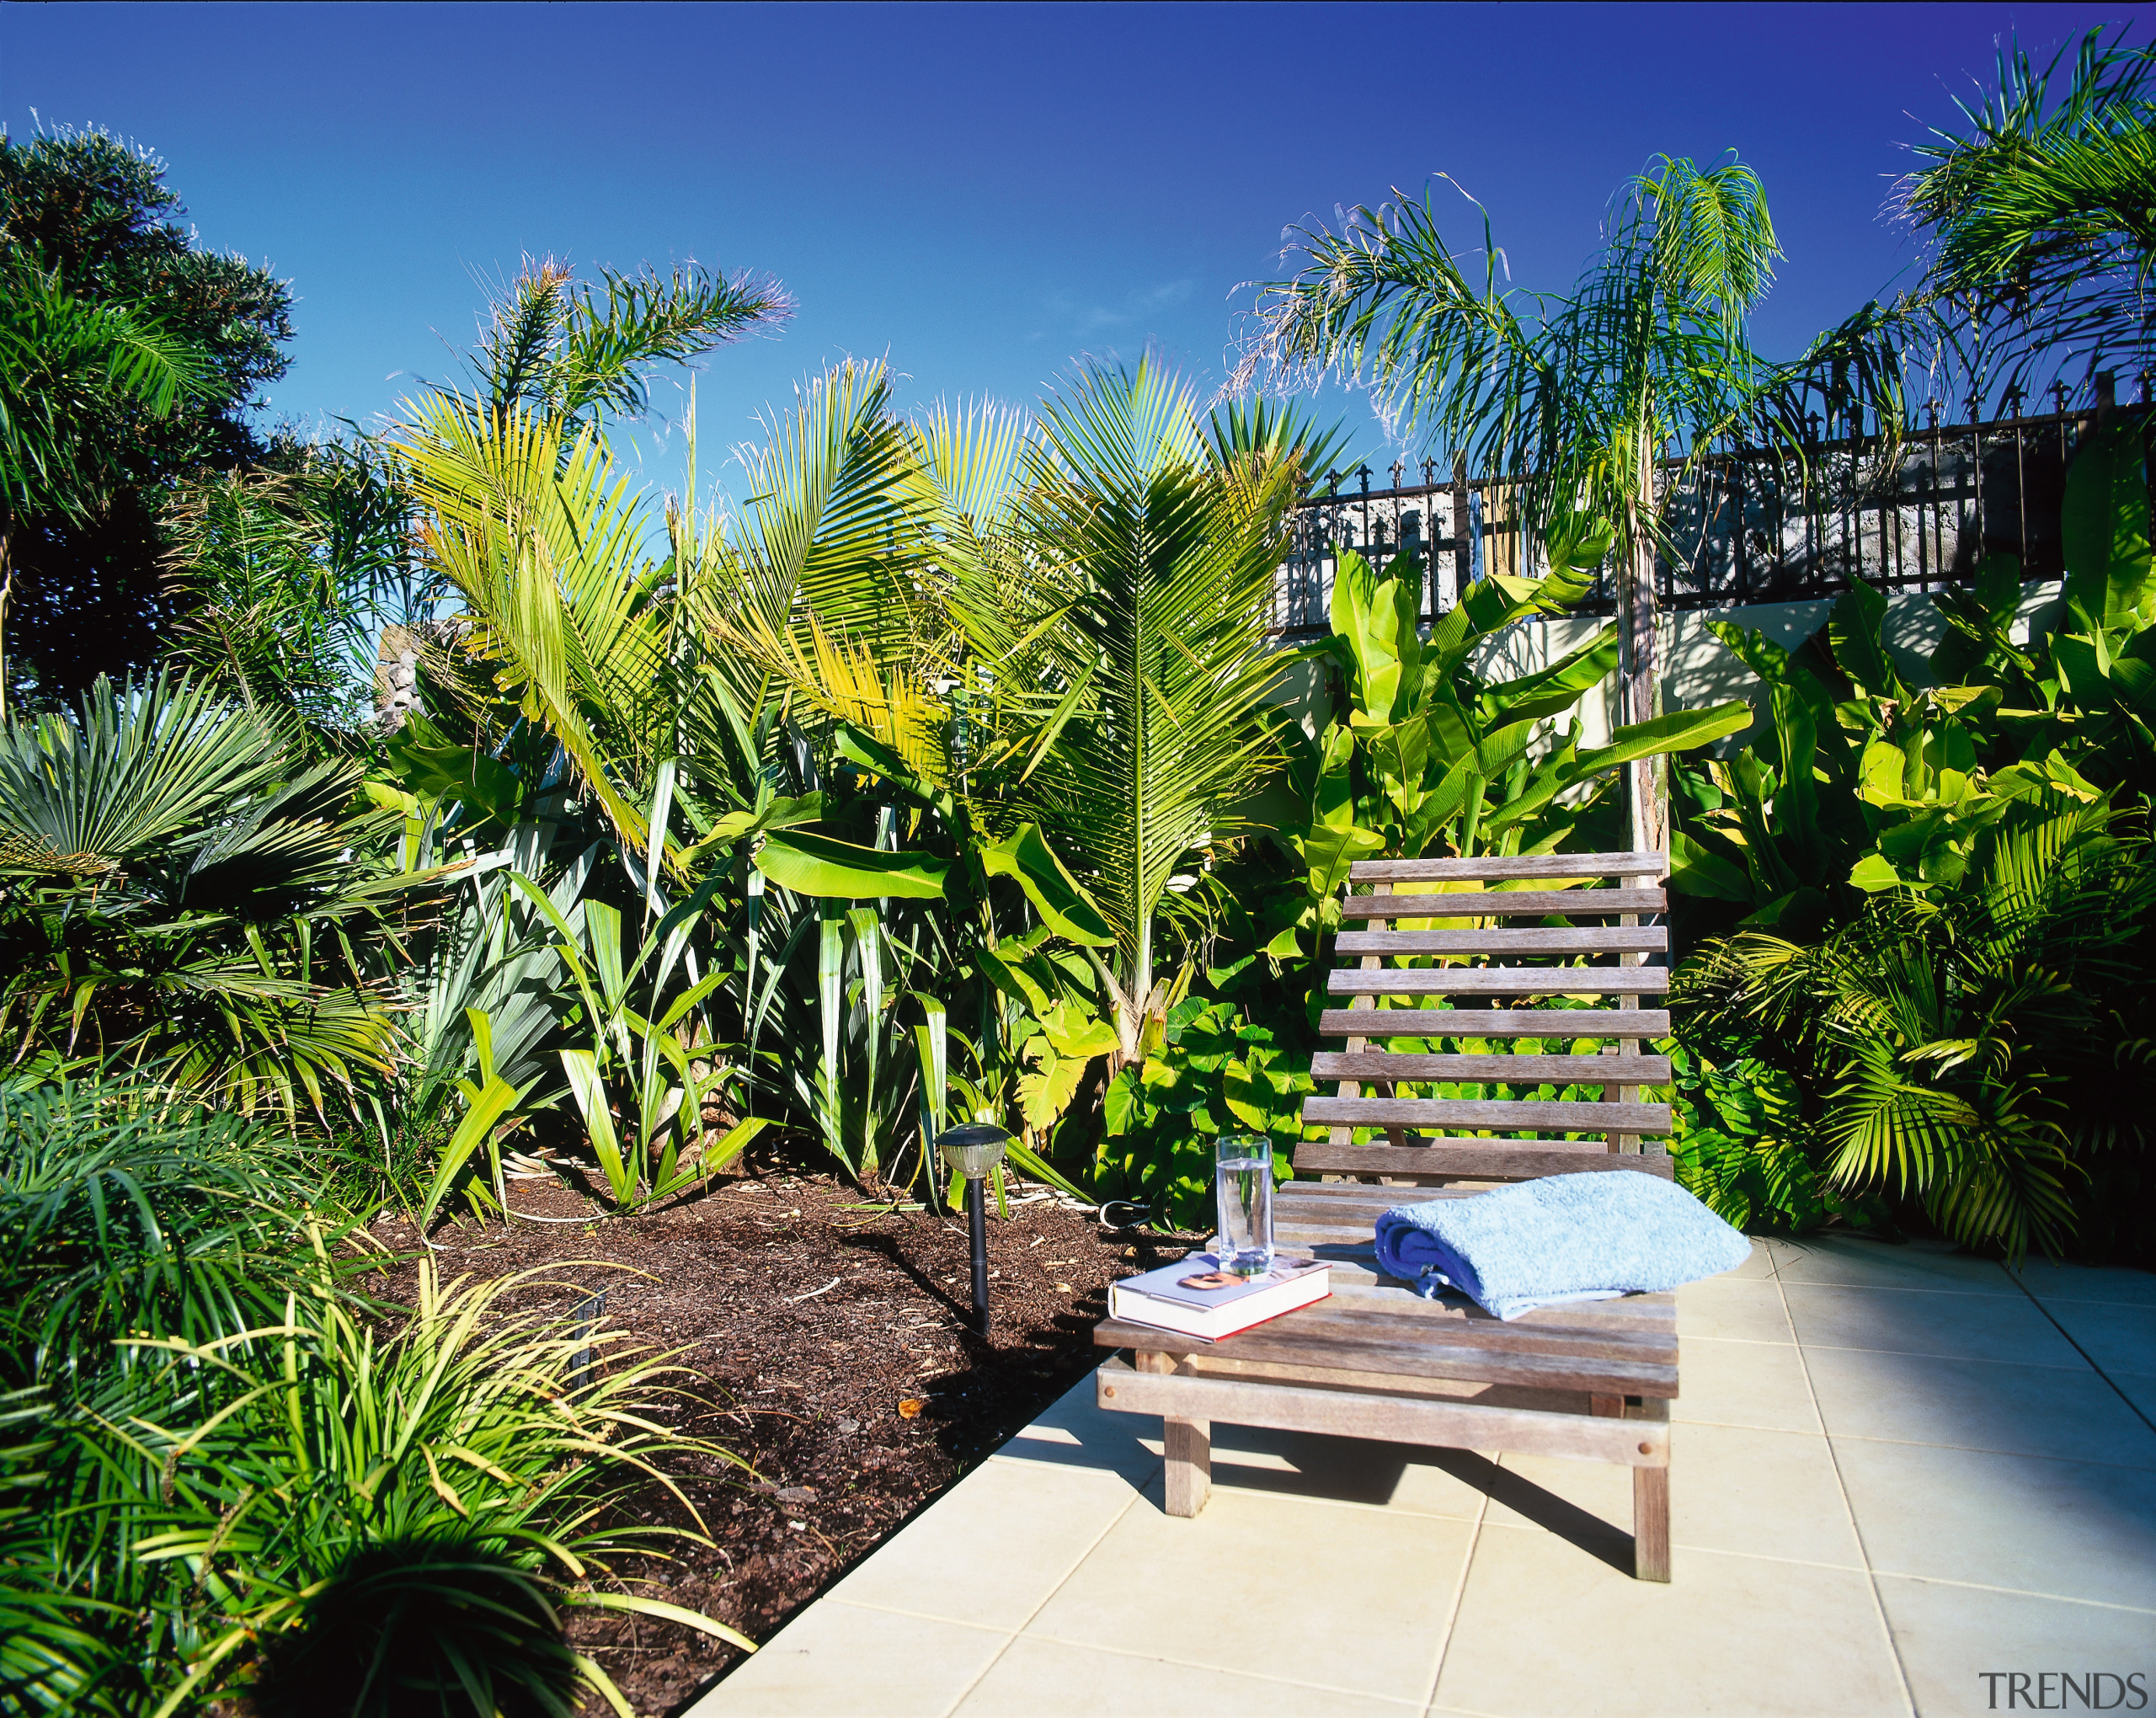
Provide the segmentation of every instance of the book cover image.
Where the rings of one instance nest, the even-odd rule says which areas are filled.
[[[1219,1307],[1305,1278],[1326,1267],[1326,1261],[1278,1254],[1271,1270],[1252,1278],[1223,1272],[1212,1255],[1194,1255],[1175,1265],[1122,1281],[1118,1287],[1155,1299],[1200,1309]]]

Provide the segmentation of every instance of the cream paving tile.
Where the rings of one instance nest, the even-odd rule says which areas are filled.
[[[1774,1240],[1764,1243],[1774,1256],[1777,1278],[1785,1283],[1828,1283],[1863,1287],[1920,1288],[2018,1297],[2021,1292],[1998,1262],[1956,1252],[1944,1243],[1918,1241],[1898,1246],[1849,1236],[1813,1236],[1798,1240]]]
[[[2095,1364],[2106,1372],[2156,1374],[2156,1305],[2047,1299],[2045,1308]]]
[[[2121,1267],[2094,1267],[2031,1258],[2025,1262],[2018,1275],[2030,1290],[2046,1300],[2062,1299],[2156,1306],[2156,1272]]]
[[[1473,1520],[1484,1504],[1480,1477],[1491,1468],[1488,1460],[1470,1452],[1428,1449],[1398,1443],[1219,1424],[1213,1433],[1214,1486],[1383,1507],[1398,1512]]]
[[[1131,1478],[1119,1473],[1030,1463],[990,1461],[983,1464],[844,1577],[830,1595],[840,1601],[914,1613],[991,1629],[1014,1630],[1025,1622],[1139,1494]]]
[[[1241,1673],[1262,1664],[1312,1684],[1400,1701],[1424,1697],[1471,1534],[1467,1523],[1219,1487],[1199,1517],[1178,1520],[1161,1512],[1156,1491],[1123,1516],[1027,1627],[1028,1637],[1166,1657]]]
[[[1672,1427],[1672,1541],[1682,1547],[1861,1568],[1863,1561],[1828,1447],[1818,1435],[1709,1425],[1678,1424]],[[1507,1454],[1502,1462],[1506,1473],[1532,1482],[1545,1497],[1503,1488],[1493,1491],[1487,1521],[1512,1527],[1540,1526],[1564,1538],[1574,1528],[1576,1544],[1606,1530],[1624,1537],[1616,1560],[1629,1572],[1633,1519],[1631,1470],[1610,1465]],[[1566,1509],[1577,1509],[1587,1521],[1572,1522]],[[1598,1543],[1588,1548],[1608,1558]]]
[[[1997,1710],[2028,1710],[2044,1694],[2040,1710],[2095,1707],[2084,1678],[2093,1671],[2120,1675],[2148,1667],[2156,1657],[2156,1617],[2143,1612],[1892,1577],[1880,1577],[1876,1586],[1919,1718],[1953,1718]],[[2036,1680],[2041,1673],[2062,1671],[2076,1677],[2082,1698],[2072,1702],[2054,1676],[2047,1687]],[[1987,1683],[1983,1672],[2025,1673],[2031,1681],[2020,1690],[2004,1680]],[[2125,1689],[2105,1685],[2106,1705],[2122,1711],[2131,1697]]]
[[[1310,1718],[1320,1713],[1341,1718],[1399,1718],[1420,1712],[1420,1702],[1392,1702],[1330,1689],[1316,1692],[1308,1686],[1157,1658],[1139,1657],[1021,1635],[956,1710],[955,1718],[1193,1718],[1193,1715],[1234,1714],[1235,1718]],[[1290,1673],[1294,1668],[1269,1661],[1251,1668]]]
[[[1833,1439],[1839,1470],[1870,1566],[1878,1572],[1957,1581],[2057,1597],[2156,1609],[2156,1471],[1850,1438]]]
[[[813,1603],[689,1710],[689,1718],[941,1718],[987,1668],[1011,1637],[998,1632],[851,1605],[827,1598]]]
[[[1772,1280],[1739,1280],[1724,1277],[1685,1285],[1677,1291],[1678,1328],[1680,1342],[1693,1336],[1719,1339],[1788,1343],[1796,1340],[1779,1285]]]
[[[1805,1353],[1821,1415],[1828,1433],[2156,1468],[2156,1433],[2123,1402],[2111,1385],[2087,1367],[2027,1366],[1843,1348],[1807,1348]]]
[[[1869,1718],[1907,1713],[1902,1685],[1863,1572],[1677,1549],[1673,1584],[1638,1582],[1546,1534],[1488,1525],[1481,1532],[1437,1688],[1434,1707],[1511,1718],[1556,1718],[1575,1713],[1614,1718],[1728,1713],[1754,1718]]]
[[[1611,1464],[1507,1454],[1501,1457],[1492,1480],[1486,1521],[1521,1529],[1534,1529],[1553,1534],[1579,1549],[1630,1571],[1632,1499],[1630,1470]]]
[[[1143,1481],[1159,1470],[1161,1451],[1160,1417],[1112,1412],[1098,1406],[1095,1375],[1090,1373],[1053,1405],[996,1450],[993,1459],[1118,1472]]]
[[[2085,1368],[2086,1363],[2042,1311],[2017,1290],[2011,1299],[1964,1293],[1923,1293],[1902,1289],[1785,1283],[1782,1288],[1801,1345],[1966,1357],[2015,1363]]]
[[[1751,1254],[1744,1262],[1712,1280],[1720,1281],[1739,1280],[1761,1280],[1772,1278],[1774,1272],[1774,1256],[1767,1241],[1754,1240]]]
[[[1762,1429],[1817,1433],[1821,1430],[1802,1358],[1796,1347],[1690,1337],[1680,1337],[1679,1395],[1670,1405],[1672,1421],[1749,1426]]]
[[[1861,1568],[1862,1556],[1827,1440],[1816,1435],[1719,1426],[1684,1424],[1672,1427],[1672,1541],[1679,1546]]]

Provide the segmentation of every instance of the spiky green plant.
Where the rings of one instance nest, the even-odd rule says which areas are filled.
[[[671,1470],[685,1455],[734,1461],[713,1444],[670,1433],[654,1416],[680,1406],[681,1369],[616,1331],[578,1319],[582,1289],[536,1272],[443,1283],[431,1259],[423,1260],[409,1319],[386,1331],[363,1317],[321,1277],[289,1295],[280,1323],[213,1343],[143,1338],[136,1346],[157,1362],[163,1400],[108,1423],[114,1455],[136,1475],[137,1556],[184,1575],[205,1613],[200,1645],[159,1714],[173,1712],[197,1689],[250,1685],[265,1710],[294,1714],[335,1708],[368,1718],[431,1710],[481,1718],[499,1711],[569,1715],[587,1687],[627,1717],[631,1710],[602,1669],[562,1637],[564,1611],[593,1607],[680,1623],[746,1648],[754,1645],[733,1629],[683,1607],[602,1583],[613,1558],[702,1538],[701,1520]],[[631,1501],[648,1488],[696,1525],[680,1528],[637,1519]]]

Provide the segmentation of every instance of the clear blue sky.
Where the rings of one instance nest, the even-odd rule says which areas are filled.
[[[2132,16],[2124,5],[1481,6],[33,5],[0,3],[0,118],[19,136],[34,123],[97,123],[159,152],[204,243],[267,263],[294,285],[297,338],[275,414],[371,419],[469,340],[484,288],[531,252],[624,267],[680,258],[778,275],[801,304],[782,337],[714,354],[698,381],[707,448],[753,435],[755,411],[836,357],[889,355],[907,405],[944,396],[1030,400],[1078,354],[1133,358],[1150,340],[1209,387],[1223,376],[1236,284],[1275,270],[1283,226],[1449,173],[1488,205],[1518,283],[1561,290],[1588,254],[1610,189],[1657,152],[1706,158],[1734,147],[1763,177],[1789,258],[1755,327],[1769,353],[1785,355],[1885,288],[1911,254],[1880,209],[1910,142],[1991,73],[1994,45],[2013,32],[2043,54],[2093,24]],[[1342,401],[1364,453],[1380,445],[1363,403]]]

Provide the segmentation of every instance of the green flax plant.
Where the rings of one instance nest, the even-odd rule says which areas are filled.
[[[309,1209],[321,1153],[302,1155],[262,1128],[125,1081],[0,1090],[0,1694],[10,1710],[167,1714],[241,1696],[265,1713],[573,1711],[582,1688],[629,1710],[600,1672],[563,1639],[564,1612],[588,1605],[679,1621],[745,1645],[722,1624],[611,1583],[610,1563],[621,1554],[659,1555],[699,1529],[677,1477],[685,1459],[708,1470],[733,1458],[660,1423],[688,1409],[670,1363],[574,1313],[584,1289],[526,1273],[483,1284],[444,1281],[423,1261],[413,1308],[388,1308],[355,1298],[345,1249]],[[688,1525],[649,1524],[657,1498]]]
[[[204,1612],[200,1643],[160,1712],[175,1711],[195,1689],[252,1684],[258,1708],[280,1713],[318,1712],[328,1699],[355,1714],[573,1712],[586,1688],[624,1715],[632,1710],[597,1664],[563,1640],[563,1613],[588,1607],[667,1619],[748,1647],[739,1632],[688,1609],[600,1582],[614,1558],[702,1538],[700,1518],[672,1472],[684,1457],[730,1461],[715,1445],[669,1432],[654,1416],[679,1413],[678,1367],[603,1327],[592,1329],[563,1310],[576,1285],[555,1283],[552,1305],[531,1305],[548,1284],[529,1271],[487,1282],[444,1281],[424,1259],[409,1318],[385,1335],[322,1286],[290,1295],[280,1321],[232,1342],[142,1340],[143,1355],[158,1364],[167,1399],[110,1430],[115,1456],[148,1485],[135,1506],[141,1560],[185,1576]],[[694,1524],[678,1528],[634,1518],[647,1487]]]
[[[0,1088],[0,1710],[137,1712],[158,1699],[189,1635],[165,1579],[133,1557],[127,1528],[131,1482],[105,1458],[100,1427],[157,1395],[154,1374],[125,1341],[147,1331],[208,1343],[237,1339],[281,1315],[286,1294],[309,1273],[291,1246],[325,1158],[320,1149],[303,1154],[259,1124],[190,1103],[142,1080],[75,1068],[50,1083],[19,1079]]]

